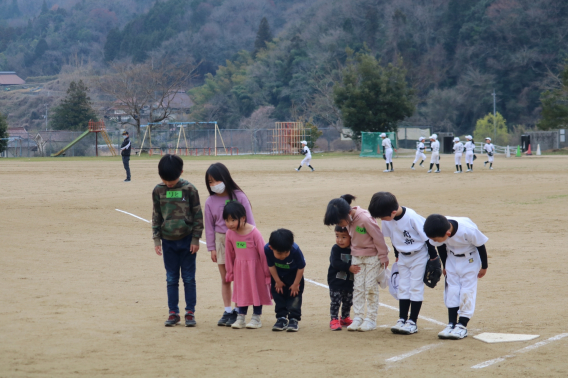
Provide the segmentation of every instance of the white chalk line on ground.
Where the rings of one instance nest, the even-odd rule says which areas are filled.
[[[476,365],[470,367],[474,369],[479,369],[487,367],[499,362],[501,362],[509,358],[514,357],[518,354],[528,352],[555,341],[559,340],[563,338],[568,337],[568,333],[564,333],[552,337],[546,340],[539,342],[516,351],[509,355],[486,361]]]
[[[386,362],[396,362],[412,356],[418,354],[422,352],[439,346],[443,344],[441,343],[436,343],[434,344],[429,344],[404,354],[387,359],[386,358]]]
[[[419,314],[419,318],[442,326],[445,326],[446,324],[431,318],[425,317]],[[150,223],[150,221],[128,212],[119,209],[115,209],[115,210],[134,217],[143,221]],[[313,284],[324,288],[329,289],[329,286],[310,279],[305,278],[305,281],[307,281]],[[383,307],[388,308],[395,311],[399,311],[399,309],[393,306],[388,305],[381,303],[378,304]],[[205,244],[207,244],[206,243],[200,240],[200,243]]]

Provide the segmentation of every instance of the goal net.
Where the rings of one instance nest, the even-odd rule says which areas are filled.
[[[361,150],[360,157],[382,157],[383,153],[382,143],[381,132],[361,132]],[[391,141],[393,149],[398,149],[397,143],[396,132],[384,132]]]

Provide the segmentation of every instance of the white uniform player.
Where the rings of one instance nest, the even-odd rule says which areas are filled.
[[[456,170],[454,173],[462,173],[462,167],[461,160],[464,149],[464,145],[460,141],[458,137],[454,137],[454,146],[453,148],[455,156],[455,160]]]
[[[392,333],[405,334],[417,333],[416,323],[424,296],[424,276],[427,262],[429,258],[434,259],[438,256],[435,248],[428,243],[428,239],[423,230],[425,218],[419,215],[411,208],[400,207],[396,214],[390,217],[381,217],[381,223],[383,235],[390,238],[394,249],[399,271],[399,284],[397,294],[399,301],[400,309],[399,320],[391,329]],[[409,308],[410,310],[410,317],[407,321]]]
[[[440,160],[439,155],[440,144],[437,140],[437,136],[438,135],[434,134],[430,137],[431,145],[430,143],[432,153],[431,157],[430,166],[428,173],[432,172],[433,165],[436,164],[437,169],[434,173],[440,173],[439,160]]]
[[[487,163],[490,163],[490,170],[493,170],[492,166],[494,159],[495,148],[493,144],[491,142],[491,138],[488,137],[485,139],[486,143],[484,146],[484,150],[486,151],[488,158],[488,159],[484,164],[485,167]]]
[[[425,139],[424,137],[420,137],[418,142],[417,145],[417,149],[415,158],[411,167],[411,169],[415,169],[414,167],[420,158],[421,160],[419,166],[423,168],[423,163],[426,158],[426,156],[424,153],[425,147],[424,143]]]
[[[297,169],[294,170],[299,171],[301,171],[300,170],[305,163],[309,168],[310,168],[312,172],[316,170],[310,165],[311,159],[311,154],[310,150],[307,146],[307,141],[301,141],[302,147],[303,145],[301,153],[305,156],[300,165]]]
[[[466,172],[473,172],[474,153],[475,147],[472,136],[470,135],[469,135],[465,137],[467,141],[465,144],[465,148],[466,152],[465,159],[467,167],[468,168]]]
[[[448,309],[449,319],[449,325],[437,335],[443,339],[460,339],[467,336],[467,324],[475,311],[478,278],[484,277],[487,267],[487,253],[484,244],[489,240],[468,217],[451,217],[446,217],[449,224],[449,229],[444,237],[430,237],[431,245],[438,247],[438,251],[444,264],[446,279],[444,297],[445,304]],[[437,217],[444,218],[440,215],[431,215],[426,222],[425,230],[428,234],[430,227],[430,219]],[[459,314],[459,322],[456,320]]]
[[[382,144],[384,157],[386,161],[386,170],[382,171],[386,173],[394,171],[393,166],[392,160],[393,150],[391,141],[387,136],[385,133],[381,133],[380,136],[383,140],[382,139]],[[390,165],[390,170],[389,167],[389,163]]]

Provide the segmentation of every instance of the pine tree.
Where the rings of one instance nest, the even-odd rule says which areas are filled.
[[[12,0],[12,4],[11,5],[8,9],[8,17],[6,18],[16,18],[21,16],[22,14],[18,6],[17,0]]]
[[[4,138],[8,138],[8,132],[7,134],[8,125],[6,117],[1,113],[0,114],[0,139]],[[0,140],[0,153],[2,152],[6,149],[8,140]]]
[[[254,46],[255,48],[253,54],[255,57],[260,50],[266,49],[267,43],[272,41],[273,37],[271,33],[269,25],[266,17],[263,17],[261,21],[258,29]]]
[[[41,11],[41,13],[42,15],[48,13],[49,10],[46,3],[46,0],[43,0]]]
[[[40,58],[48,49],[49,48],[47,43],[45,39],[43,37],[37,44],[34,53],[34,59]]]
[[[119,54],[120,50],[120,46],[122,41],[122,37],[120,32],[117,28],[113,28],[108,33],[106,42],[104,46],[104,60],[107,62],[113,61]]]
[[[51,119],[51,125],[53,129],[60,130],[72,130],[85,131],[88,125],[89,120],[97,120],[97,116],[92,108],[92,104],[89,96],[87,95],[88,89],[81,79],[79,82],[71,81],[66,98],[62,100],[61,104],[54,109],[54,114]]]

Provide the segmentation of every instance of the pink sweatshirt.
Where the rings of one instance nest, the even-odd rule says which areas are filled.
[[[356,211],[352,221],[348,227],[349,234],[351,238],[351,252],[352,256],[378,256],[381,263],[385,263],[389,261],[388,256],[388,248],[386,244],[381,230],[375,219],[370,215],[368,211],[357,206],[352,208]]]
[[[224,207],[229,199],[229,195],[221,196],[216,194],[208,197],[205,202],[205,224],[207,250],[211,251],[216,249],[215,238],[215,232],[219,233],[226,234],[227,228],[222,215]],[[242,191],[237,190],[234,194],[238,202],[239,202],[245,207],[247,218],[247,223],[255,226],[254,220],[249,200]]]

